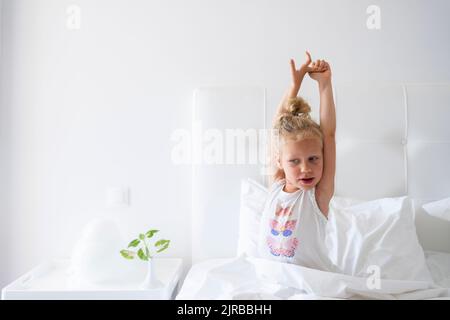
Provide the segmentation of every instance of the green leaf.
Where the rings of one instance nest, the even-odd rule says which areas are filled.
[[[146,255],[143,251],[142,249],[139,249],[138,253],[137,253],[140,259],[144,261],[148,261],[148,257]]]
[[[167,242],[167,244],[170,243],[170,240],[160,239],[162,240],[157,241],[155,244],[156,248],[158,246],[165,245]]]
[[[171,240],[160,239],[162,240],[157,241],[155,244],[156,247],[161,246],[162,246],[161,248],[157,250],[157,253],[159,253],[165,250],[169,247],[170,241]]]
[[[146,256],[149,258],[151,258],[149,250],[146,246],[145,248],[146,252]]]
[[[144,234],[140,234],[139,237],[140,240],[144,240],[145,236]]]
[[[121,250],[120,253],[123,257],[130,260],[134,259],[135,255],[135,252],[128,250]]]
[[[147,238],[149,238],[154,237],[152,236],[160,230],[149,230],[146,234]]]
[[[157,253],[159,253],[168,248],[169,244],[167,242],[167,244],[163,246],[163,247],[158,250],[157,249]]]
[[[139,245],[140,241],[139,239],[136,239],[131,242],[130,243],[128,246],[128,248],[133,247],[137,247]]]

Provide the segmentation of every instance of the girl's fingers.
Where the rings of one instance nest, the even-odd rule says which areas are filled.
[[[315,64],[316,71],[318,72],[322,70],[321,61],[319,60],[317,60]]]
[[[319,71],[326,71],[329,67],[328,63],[324,60],[320,60],[319,65],[318,67]]]
[[[291,72],[293,76],[296,70],[295,62],[292,58],[290,61],[291,71]]]
[[[324,70],[326,68],[325,61],[323,60],[321,60],[321,64],[320,65],[322,70]]]
[[[309,52],[307,51],[305,51],[306,55],[306,63],[308,66],[311,62],[311,56]]]

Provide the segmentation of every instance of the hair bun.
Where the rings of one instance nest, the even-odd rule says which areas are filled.
[[[294,116],[308,116],[311,111],[311,107],[309,105],[304,99],[300,97],[295,97],[297,98],[293,98],[289,99],[287,111]]]

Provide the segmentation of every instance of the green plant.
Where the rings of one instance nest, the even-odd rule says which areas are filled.
[[[152,255],[149,249],[149,245],[148,245],[146,240],[151,238],[160,230],[149,230],[144,234],[140,233],[138,238],[131,241],[126,249],[120,251],[120,254],[125,258],[131,260],[138,256],[141,260],[146,261],[154,257],[152,256],[165,250],[169,247],[170,240],[161,239],[157,241],[154,245],[157,251]],[[131,250],[127,250],[130,248],[135,248],[139,250],[136,252]]]

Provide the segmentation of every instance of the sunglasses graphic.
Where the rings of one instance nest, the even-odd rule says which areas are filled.
[[[293,231],[295,228],[297,220],[290,220],[283,224],[282,224],[278,221],[274,219],[272,219],[271,221],[270,219],[271,234],[275,236],[277,236],[281,233],[284,237],[288,237],[292,235]]]

